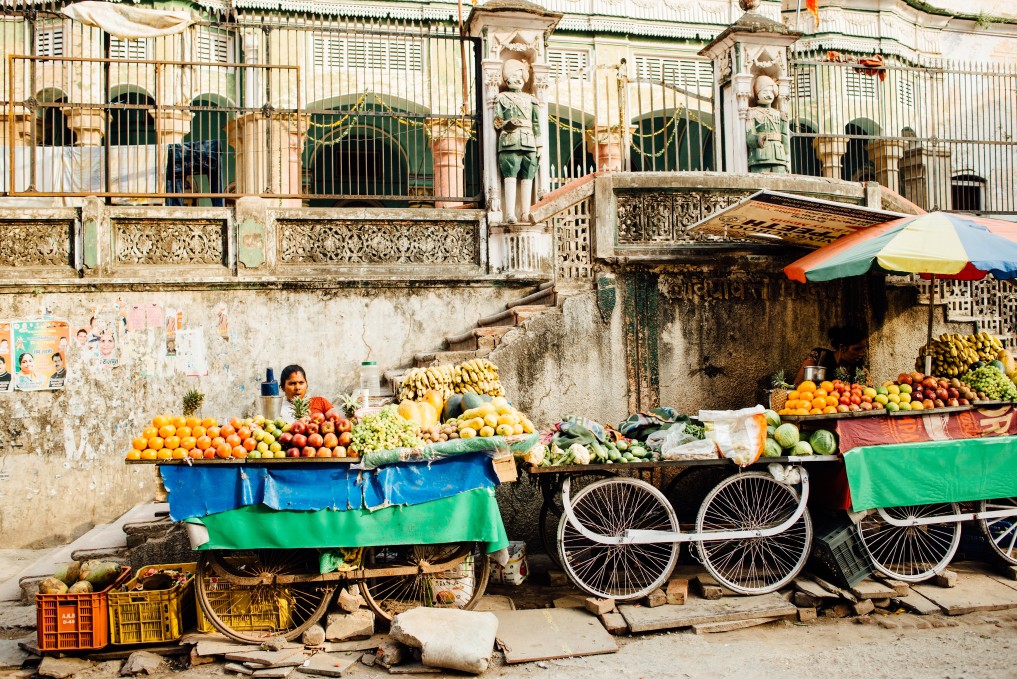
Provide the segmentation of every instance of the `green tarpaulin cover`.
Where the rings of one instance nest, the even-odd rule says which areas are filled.
[[[900,506],[1017,497],[1017,436],[998,437],[854,447],[843,455],[854,511]]]
[[[196,549],[273,549],[351,547],[408,544],[435,544],[459,542],[484,542],[491,553],[507,546],[508,541],[495,496],[493,488],[480,488],[445,498],[408,506],[394,506],[376,510],[334,511],[330,510],[306,511],[273,510],[263,505],[252,505],[187,521],[197,528],[204,525],[209,539]]]

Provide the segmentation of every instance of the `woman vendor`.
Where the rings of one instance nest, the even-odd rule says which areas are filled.
[[[867,346],[866,334],[859,327],[848,325],[831,327],[827,333],[831,348],[825,348],[821,347],[813,348],[796,373],[794,384],[800,384],[804,379],[804,370],[806,366],[821,366],[826,368],[825,380],[834,380],[838,367],[847,372],[848,380],[853,380],[857,369],[864,369]]]
[[[306,373],[301,366],[293,364],[285,367],[282,372],[280,380],[285,398],[281,410],[281,417],[289,422],[295,418],[292,403],[294,398],[304,398],[307,391]],[[314,396],[309,399],[309,414],[319,413],[326,414],[333,409],[333,405],[326,399],[320,396]]]

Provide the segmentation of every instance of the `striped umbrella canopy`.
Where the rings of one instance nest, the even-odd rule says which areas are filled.
[[[785,267],[784,272],[790,279],[802,282],[831,280],[864,274],[876,268],[891,273],[915,273],[932,277],[927,340],[931,344],[936,292],[935,277],[959,280],[978,280],[989,274],[1004,280],[1017,278],[1017,223],[943,212],[934,212],[898,219],[856,231],[814,251]]]

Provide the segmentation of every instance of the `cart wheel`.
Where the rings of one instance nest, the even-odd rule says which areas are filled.
[[[1017,515],[990,519],[979,519],[978,523],[996,556],[1004,562],[1011,565],[1017,565]],[[1017,498],[1006,498],[1000,499],[986,500],[980,503],[977,512],[1008,510],[1017,512]]]
[[[558,547],[557,531],[563,512],[560,493],[561,489],[559,484],[556,488],[547,489],[543,494],[544,498],[540,509],[538,527],[542,544],[546,553],[557,566],[561,566]],[[612,478],[618,475],[611,472],[603,471],[591,471],[567,475],[571,480],[571,490],[573,494],[595,482],[607,478]]]
[[[877,570],[890,577],[907,582],[918,582],[929,578],[949,564],[959,545],[961,533],[960,523],[955,521],[927,524],[911,527],[898,527],[887,522],[877,511],[872,511],[858,523],[858,530],[861,540],[870,559]],[[959,507],[955,502],[924,505],[894,507],[884,509],[887,515],[896,520],[905,520],[913,518],[948,517],[959,513]]]
[[[489,559],[481,543],[389,546],[367,549],[365,569],[401,566],[418,566],[424,563],[435,564],[454,560],[466,555],[465,560],[447,572],[374,578],[368,577],[360,582],[361,591],[370,608],[388,621],[401,612],[420,606],[465,609],[472,609],[484,594],[489,576]]]
[[[810,552],[813,526],[806,510],[799,519],[783,532],[773,536],[696,542],[704,567],[722,584],[733,591],[743,594],[760,594],[775,591],[792,580],[802,569]],[[758,472],[744,472],[723,480],[707,495],[700,509],[696,524],[697,533],[767,529],[779,525],[791,517],[799,507],[801,497],[793,487],[777,481],[769,474]]]
[[[670,576],[679,555],[679,544],[674,542],[643,544],[609,545],[593,541],[579,533],[563,513],[558,529],[561,562],[572,581],[583,590],[595,596],[623,601],[637,599],[655,590]],[[673,509],[661,492],[646,482],[632,478],[618,477],[599,481],[585,488],[572,497],[572,508],[577,519],[589,530],[608,536],[619,536],[630,529],[678,532],[678,522]]]
[[[277,585],[273,584],[241,585],[231,582],[231,577],[251,578],[266,575],[306,575],[319,573],[317,553],[312,550],[252,550],[223,553],[204,551],[199,558],[196,570],[196,590],[199,604],[208,621],[216,630],[237,641],[259,644],[271,637],[281,636],[288,640],[294,640],[325,614],[335,587],[328,584]]]

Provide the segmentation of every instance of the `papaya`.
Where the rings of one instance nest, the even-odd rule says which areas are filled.
[[[425,392],[423,396],[422,400],[433,406],[437,414],[439,415],[443,412],[444,404],[443,398],[439,392],[433,389]]]
[[[61,580],[55,577],[49,577],[39,582],[39,594],[64,594],[68,592],[68,585]]]

